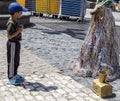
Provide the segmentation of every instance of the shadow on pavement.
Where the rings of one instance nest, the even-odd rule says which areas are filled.
[[[106,97],[103,98],[106,99],[115,98],[116,96],[116,94],[114,93],[111,94],[113,95]]]
[[[48,29],[43,29],[35,28],[31,28],[34,29],[39,30],[45,33],[50,34],[55,34],[59,35],[63,33],[66,34],[67,34],[73,37],[74,38],[82,40],[84,40],[84,39],[86,35],[86,30],[80,29],[74,29],[68,28],[64,30],[60,31],[55,30],[54,32],[52,29],[52,31]]]
[[[40,83],[36,82],[30,82],[27,81],[23,82],[24,83],[20,86],[22,87],[29,90],[30,91],[39,91],[37,92],[42,91],[47,92],[58,89],[58,87],[56,86],[46,86]]]
[[[44,31],[45,33],[52,34],[59,34],[64,33],[69,35],[77,39],[79,39],[84,40],[84,39],[86,35],[85,31],[84,33],[85,30],[80,30],[82,29],[78,30],[80,29],[72,29],[68,28],[63,31],[50,31],[52,32],[48,31]]]
[[[28,28],[33,27],[37,24],[33,23],[29,23],[31,24],[24,25],[24,28]]]
[[[39,26],[42,26],[42,29],[41,27],[37,28],[39,27],[35,28],[37,27],[32,27],[31,29],[39,30],[45,33],[49,34],[53,34],[54,36],[54,34],[61,35],[62,33],[72,36],[74,38],[84,40],[85,37],[88,29],[89,24],[89,20],[87,19],[86,21],[85,19],[83,23],[79,22],[75,22],[72,18],[71,20],[64,22],[52,22],[52,23],[48,21],[48,22],[45,23],[41,22],[37,22],[35,23]]]

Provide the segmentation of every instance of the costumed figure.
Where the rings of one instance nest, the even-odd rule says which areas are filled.
[[[119,57],[119,53],[118,40],[117,34],[115,26],[115,21],[111,10],[108,6],[110,5],[111,1],[109,0],[105,1],[100,1],[102,2],[97,1],[97,3],[94,9],[91,13],[92,17],[91,18],[90,25],[88,31],[88,32],[84,41],[81,48],[80,53],[78,57],[72,64],[72,68],[76,75],[86,77],[97,77],[100,70],[101,71],[106,71],[107,73],[106,81],[112,81],[120,77]]]

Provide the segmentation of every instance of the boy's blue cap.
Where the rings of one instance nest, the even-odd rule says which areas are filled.
[[[19,4],[15,2],[13,2],[10,4],[9,5],[8,9],[10,13],[21,12],[19,11],[26,12],[29,10],[26,8],[24,8]]]

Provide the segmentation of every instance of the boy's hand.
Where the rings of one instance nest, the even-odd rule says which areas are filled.
[[[18,33],[21,33],[23,30],[23,25],[22,24],[18,26],[17,29]]]
[[[23,30],[23,24],[20,24],[19,27],[21,27]]]

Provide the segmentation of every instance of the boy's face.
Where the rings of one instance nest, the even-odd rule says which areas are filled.
[[[22,13],[23,12],[16,12],[15,15],[16,18],[19,19],[21,17]]]

